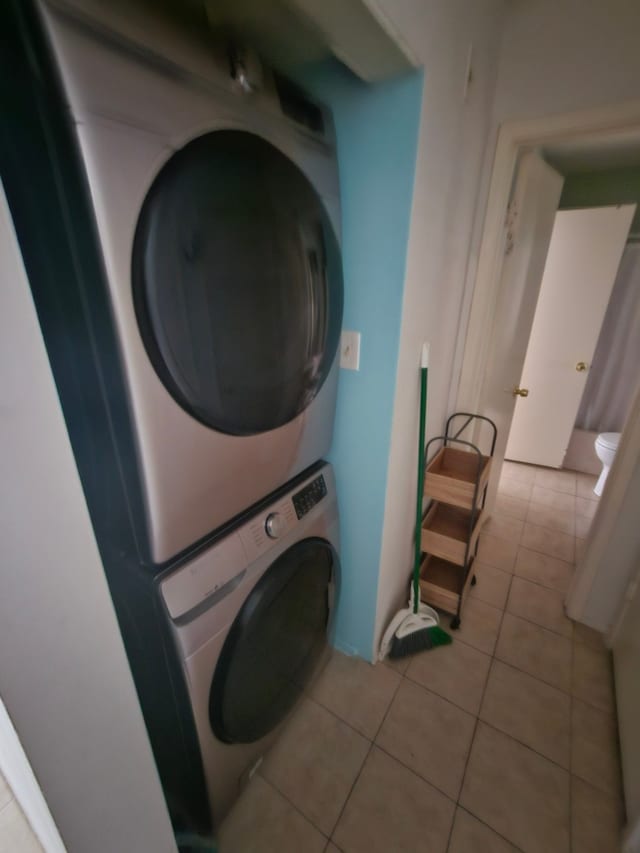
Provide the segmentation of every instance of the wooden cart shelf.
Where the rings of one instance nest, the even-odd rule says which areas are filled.
[[[420,593],[422,600],[454,615],[450,627],[454,629],[460,626],[461,609],[469,586],[474,583],[473,562],[477,549],[478,537],[485,519],[484,506],[497,434],[496,425],[487,417],[459,411],[448,418],[444,435],[431,439],[426,446],[426,456],[434,442],[441,442],[442,446],[427,464],[424,480],[424,496],[434,499],[423,520],[420,536],[420,547],[425,556],[421,564]],[[478,427],[489,424],[492,431],[489,454],[484,455],[476,444],[459,437],[469,426]],[[452,425],[461,418],[466,419],[461,428],[454,434]]]
[[[429,509],[423,523],[421,539],[421,550],[460,566],[464,566],[466,561],[473,552],[484,518],[483,512],[476,510],[474,519],[472,519],[473,510],[467,510],[444,503],[434,502]],[[473,521],[473,527],[470,533],[470,526]]]
[[[475,503],[481,500],[490,475],[491,457],[480,455],[444,445],[426,467],[424,486],[424,494],[438,501],[467,509],[471,509]]]
[[[457,614],[460,606],[466,597],[473,574],[471,564],[470,571],[466,573],[462,567],[428,553],[424,558],[421,564],[420,577],[421,596],[423,600],[428,601],[431,605],[451,614]]]

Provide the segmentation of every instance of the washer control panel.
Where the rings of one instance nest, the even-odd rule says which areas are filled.
[[[327,493],[326,483],[323,475],[320,475],[310,482],[301,490],[293,495],[292,499],[297,518],[300,519],[310,511]]]
[[[241,528],[239,532],[246,551],[249,563],[256,559],[273,545],[275,540],[280,538],[294,528],[297,522],[291,499],[287,497],[269,508],[268,512],[257,516]]]
[[[273,539],[278,539],[286,530],[288,525],[285,517],[280,512],[270,512],[265,521],[265,529],[268,536]]]
[[[276,546],[276,541],[290,533],[309,512],[328,495],[329,488],[334,495],[333,478],[329,468],[328,489],[324,474],[320,474],[309,480],[296,492],[290,493],[275,502],[187,564],[181,567],[161,581],[161,590],[171,618],[175,620],[186,614],[241,575],[251,563]]]

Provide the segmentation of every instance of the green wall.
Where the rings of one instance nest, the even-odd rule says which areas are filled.
[[[564,209],[610,205],[636,202],[638,205],[630,231],[640,231],[640,166],[603,171],[571,174],[566,176],[559,207]]]

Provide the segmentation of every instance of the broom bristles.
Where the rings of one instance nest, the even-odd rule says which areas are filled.
[[[452,643],[452,638],[448,633],[438,626],[432,626],[415,631],[400,638],[394,635],[389,652],[389,658],[402,658],[416,653]]]

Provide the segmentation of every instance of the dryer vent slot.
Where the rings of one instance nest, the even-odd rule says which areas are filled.
[[[275,84],[283,114],[299,124],[316,133],[324,135],[325,131],[324,115],[320,107],[308,99],[304,91],[285,77],[279,74],[274,74]]]

